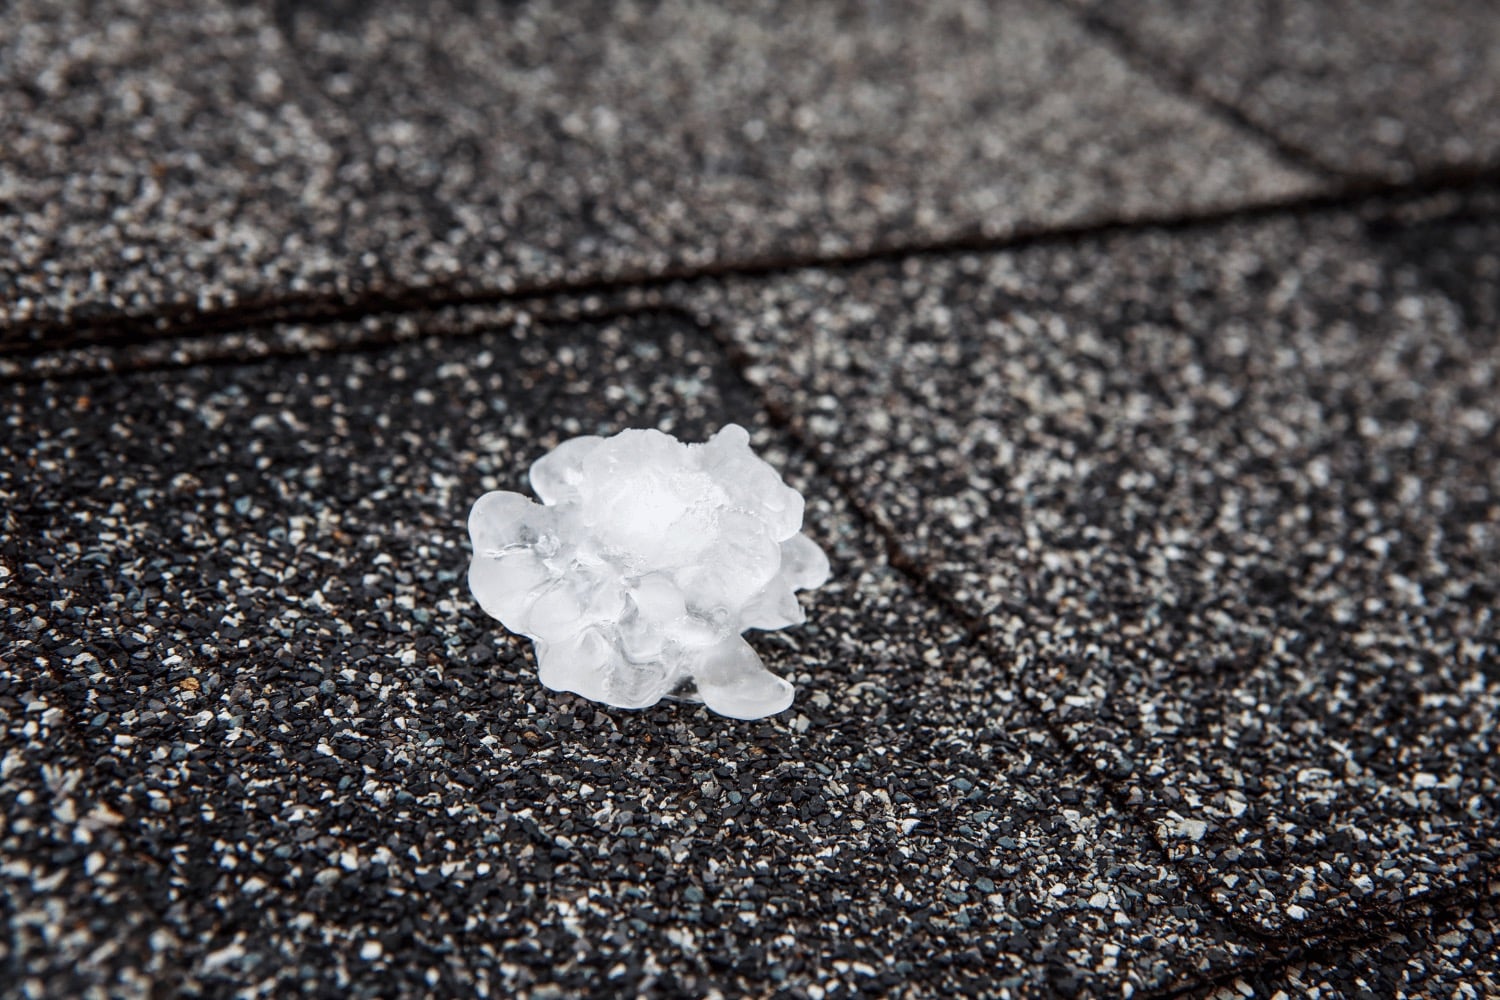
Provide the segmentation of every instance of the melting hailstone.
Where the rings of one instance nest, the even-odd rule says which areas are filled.
[[[770,672],[740,633],[748,629],[777,630],[806,620],[795,591],[816,588],[828,580],[829,563],[821,548],[800,532],[804,499],[750,449],[748,432],[731,423],[703,444],[685,444],[657,430],[627,430],[609,438],[590,436],[567,440],[532,464],[530,482],[541,504],[513,492],[488,492],[474,504],[468,522],[474,552],[469,571],[470,589],[486,612],[533,642],[542,684],[622,708],[646,708],[669,694],[697,699],[719,714],[748,720],[781,712],[792,704],[792,684]]]

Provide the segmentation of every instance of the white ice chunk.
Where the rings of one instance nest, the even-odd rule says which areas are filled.
[[[783,711],[792,701],[792,685],[770,673],[739,632],[800,624],[806,618],[793,592],[820,586],[830,573],[823,550],[799,532],[805,503],[750,447],[746,430],[730,424],[704,444],[685,444],[657,430],[627,430],[611,438],[583,437],[564,442],[531,466],[531,483],[542,505],[515,493],[491,492],[476,501],[468,523],[474,550],[469,576],[471,589],[484,610],[512,630],[533,638],[543,685],[621,707],[646,707],[690,684],[710,709],[737,718],[757,718]]]

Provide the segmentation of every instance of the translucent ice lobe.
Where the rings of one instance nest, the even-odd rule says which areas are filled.
[[[693,594],[703,605],[730,608],[741,606],[763,588],[776,573],[780,560],[780,547],[765,534],[756,519],[742,512],[728,511],[723,514],[715,544],[708,547],[704,559],[684,565],[675,575],[685,592]]]
[[[575,693],[593,700],[623,708],[642,708],[655,704],[676,684],[663,662],[633,663],[622,657],[604,629],[589,628],[568,639],[556,643],[539,641],[534,644],[538,656],[539,678],[547,688]]]
[[[781,576],[792,590],[803,590],[816,589],[828,580],[830,573],[830,566],[826,555],[818,545],[799,532],[781,543]]]
[[[570,691],[594,700],[603,700],[605,676],[617,657],[614,646],[600,629],[590,628],[560,642],[535,641],[534,646],[537,657],[539,678],[544,685],[553,690]]]
[[[783,710],[791,703],[792,686],[769,672],[739,634],[746,629],[779,629],[805,620],[794,592],[824,583],[830,569],[822,550],[800,533],[803,499],[751,450],[745,429],[729,424],[704,445],[687,445],[654,430],[626,431],[612,438],[586,437],[565,442],[532,465],[531,481],[543,505],[513,493],[488,493],[475,504],[468,523],[474,547],[469,583],[481,606],[511,629],[534,638],[542,683],[615,706],[636,708],[653,704],[691,679],[699,697],[714,711],[740,718],[757,718]]]
[[[749,434],[742,426],[735,424],[728,424],[722,428],[705,443],[705,447],[717,448],[732,453],[743,451],[749,451]]]
[[[699,654],[691,669],[699,694],[707,706],[720,714],[741,719],[757,719],[783,711],[790,706],[793,696],[792,684],[770,673],[754,651],[742,638],[735,636]]]
[[[469,525],[475,553],[470,565],[469,580],[471,590],[486,612],[513,630],[530,632],[527,615],[533,597],[551,584],[553,575],[539,553],[555,548],[554,524],[556,512],[515,493],[491,492],[481,497],[472,508]]]
[[[686,614],[685,602],[681,591],[667,575],[654,574],[640,579],[631,587],[630,598],[642,617],[654,622],[667,622]]]
[[[500,550],[533,546],[555,530],[557,511],[534,502],[518,493],[495,491],[482,495],[471,510],[468,526],[476,554],[499,554]]]
[[[695,508],[699,498],[691,492],[691,485],[657,469],[617,470],[611,482],[598,486],[583,514],[589,529],[605,550],[625,564],[641,572],[685,564],[699,559],[708,538],[707,526]]]
[[[553,579],[544,562],[528,549],[501,556],[475,554],[470,564],[469,577],[470,589],[485,611],[514,631],[530,634],[532,630],[526,614],[536,594],[543,591]]]
[[[584,463],[605,439],[597,436],[583,436],[563,442],[532,465],[529,476],[533,490],[545,504],[558,504],[576,501],[579,496],[579,486],[583,483]]]
[[[620,624],[620,641],[622,652],[633,662],[660,658],[668,641],[681,641],[673,628],[686,617],[687,611],[680,591],[670,579],[659,575],[652,575],[639,580],[630,590],[627,598],[629,606]]]
[[[772,467],[753,453],[748,446],[748,435],[737,425],[728,425],[703,446],[701,461],[706,471],[730,484],[732,499],[763,521],[771,538],[780,541],[799,531],[804,514],[804,501],[800,494],[785,485]]]
[[[778,579],[757,594],[745,607],[741,615],[741,625],[748,629],[775,630],[803,623],[806,617],[792,589]]]

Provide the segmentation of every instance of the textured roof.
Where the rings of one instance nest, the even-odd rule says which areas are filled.
[[[1463,173],[1500,162],[1500,121],[1494,110],[1500,78],[1500,24],[1492,4],[1448,0],[1337,0],[1325,3],[1285,3],[1261,0],[1225,6],[1200,0],[1157,3],[1146,0],[1068,0],[1098,18],[1093,24],[1111,29],[1137,59],[1163,62],[1200,94],[1238,112],[1298,158],[1344,175],[1409,179],[1428,171],[1448,169]]]
[[[1500,175],[1494,173],[1495,71],[1481,56],[1500,19],[1484,5],[1285,6],[1286,31],[1215,30],[1198,6],[1006,4],[757,9],[362,4],[183,6],[119,2],[108,8],[21,2],[0,18],[0,303],[0,908],[0,981],[31,995],[478,995],[1485,996],[1500,993],[1496,901],[1500,592]],[[733,420],[808,499],[807,531],[831,552],[834,579],[810,597],[807,625],[751,639],[799,692],[789,713],[745,724],[678,702],[625,713],[541,688],[527,644],[484,617],[467,593],[465,515],[481,491],[521,488],[529,462],[566,437],[648,425],[697,440]]]
[[[1304,192],[1317,182],[1257,141],[1131,68],[1059,8],[1033,0],[991,11],[986,4],[858,6],[788,4],[732,14],[699,6],[419,4],[321,5],[276,19],[267,5],[206,3],[84,5],[39,0],[13,8],[7,19],[25,26],[0,40],[0,111],[7,123],[7,212],[0,214],[0,240],[16,249],[0,261],[0,338],[31,338],[49,320],[159,311],[168,304],[245,308],[281,298],[427,285],[507,290],[962,237],[1197,209]]]

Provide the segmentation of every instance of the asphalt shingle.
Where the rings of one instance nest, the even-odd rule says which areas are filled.
[[[1492,5],[1454,0],[1366,0],[1292,4],[1264,0],[1227,6],[1202,0],[1072,0],[1130,39],[1143,54],[1189,75],[1205,93],[1237,108],[1262,128],[1305,152],[1307,157],[1346,174],[1402,180],[1430,171],[1492,167],[1500,161],[1500,122],[1494,110],[1500,100],[1500,24]]]
[[[711,337],[666,311],[604,324],[485,324],[483,314],[427,318],[451,336],[346,355],[13,387],[4,400],[5,629],[18,640],[0,656],[0,704],[6,725],[0,852],[15,934],[7,959],[21,985],[48,993],[225,989],[245,982],[365,996],[398,990],[671,995],[789,989],[1108,993],[1187,982],[1251,955],[1170,868],[1148,829],[1078,774],[1044,726],[948,613],[922,600],[882,558],[882,541],[766,426],[746,385],[725,366]],[[625,714],[541,689],[523,643],[484,618],[464,589],[466,504],[486,488],[518,486],[532,457],[569,435],[648,425],[699,438],[729,419],[754,427],[761,446],[809,496],[809,531],[831,548],[836,579],[813,597],[808,626],[756,639],[772,669],[797,679],[799,699],[788,715],[747,725],[677,703]]]
[[[1163,845],[1229,913],[1264,931],[1290,934],[1482,877],[1495,858],[1496,714],[1500,707],[1493,567],[1500,552],[1500,419],[1494,389],[1500,358],[1494,340],[1408,261],[1386,223],[1377,249],[1357,215],[1335,213],[1178,233],[1147,232],[1002,254],[925,259],[844,271],[808,270],[777,281],[732,283],[696,292],[699,309],[721,317],[753,361],[748,372],[786,410],[942,592],[989,627],[989,642],[1019,685],[1155,826]]]
[[[1320,181],[1280,162],[1262,143],[1139,75],[1063,11],[1039,0],[860,7],[790,4],[753,10],[623,5],[322,4],[46,3],[12,5],[0,43],[1,241],[14,250],[0,259],[0,338],[28,340],[53,321],[158,312],[171,306],[250,310],[267,301],[415,286],[502,289],[950,238],[1219,207],[1305,193]]]
[[[1500,200],[1495,9],[1483,4],[977,3],[758,6],[283,0],[18,0],[0,14],[0,908],[0,995],[614,995],[1481,996],[1495,995],[1500,591]],[[525,644],[482,615],[465,588],[467,506],[485,489],[522,488],[529,463],[564,437],[645,425],[700,439],[733,420],[808,498],[808,532],[830,550],[835,578],[810,598],[807,625],[750,639],[799,692],[788,714],[745,724],[678,702],[624,713],[540,688]]]
[[[1212,1000],[1247,995],[1272,998],[1308,997],[1317,1000],[1338,997],[1434,997],[1474,1000],[1500,994],[1500,918],[1492,888],[1471,905],[1445,911],[1433,906],[1416,906],[1401,932],[1367,946],[1318,949],[1317,955],[1303,956],[1289,966],[1251,976],[1212,996]]]

